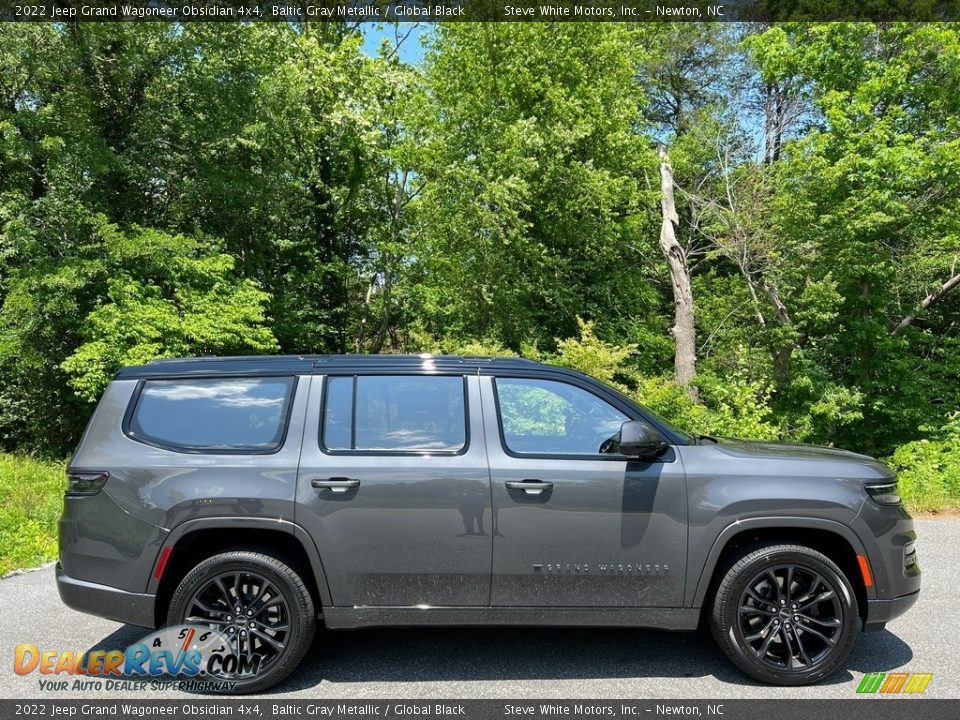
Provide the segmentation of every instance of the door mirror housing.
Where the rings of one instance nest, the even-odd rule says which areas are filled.
[[[653,458],[662,453],[668,446],[656,429],[646,422],[641,420],[631,420],[623,423],[620,431],[619,450],[622,455],[634,458]]]

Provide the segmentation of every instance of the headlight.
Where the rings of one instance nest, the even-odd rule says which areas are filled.
[[[898,505],[901,501],[898,491],[898,482],[896,480],[879,483],[872,483],[865,486],[867,492],[877,503],[885,505]]]

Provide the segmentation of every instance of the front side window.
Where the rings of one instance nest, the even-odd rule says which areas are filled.
[[[136,438],[155,444],[179,449],[203,451],[240,451],[267,452],[277,449],[282,442],[294,383],[293,378],[217,378],[219,379],[149,380],[144,382],[128,428]]]
[[[333,451],[405,451],[458,452],[466,447],[465,385],[462,376],[357,376],[357,377],[327,377],[323,415],[323,446]]]
[[[508,450],[519,454],[592,455],[616,453],[621,424],[630,419],[601,398],[583,389],[563,382],[533,379],[498,378],[495,380],[503,440]]]

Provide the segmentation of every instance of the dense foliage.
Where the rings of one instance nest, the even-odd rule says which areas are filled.
[[[321,352],[511,352],[579,367],[632,394],[693,432],[820,442],[893,457],[897,465],[956,494],[956,482],[935,479],[943,466],[957,474],[955,416],[960,400],[960,38],[955,25],[837,24],[754,25],[468,24],[431,27],[424,61],[411,66],[393,41],[369,57],[358,32],[343,25],[201,24],[6,25],[0,29],[0,318],[0,448],[62,455],[74,445],[98,394],[117,367],[155,357],[206,353]],[[676,233],[689,271],[696,321],[695,393],[673,382],[674,298],[661,246],[660,150],[670,156],[676,189]]]

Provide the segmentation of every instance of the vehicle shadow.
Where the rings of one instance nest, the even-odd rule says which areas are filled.
[[[760,685],[736,669],[718,648],[707,630],[685,633],[638,629],[538,628],[460,628],[371,629],[339,632],[322,631],[298,670],[274,690],[277,694],[310,688],[324,681],[332,683],[528,680],[578,680],[645,677],[677,678],[710,677],[731,685]],[[887,630],[875,633],[861,633],[844,669],[823,681],[824,685],[850,682],[856,673],[894,670],[909,662],[914,654],[908,645]]]
[[[706,630],[684,633],[624,628],[490,628],[381,628],[346,631],[320,631],[310,651],[293,674],[266,694],[281,694],[313,688],[321,683],[386,683],[456,681],[585,680],[604,678],[687,678],[710,677],[733,686],[760,686],[729,663]],[[843,669],[822,682],[827,685],[849,682],[858,673],[894,670],[908,663],[914,655],[910,647],[898,637],[886,630],[874,633],[861,633]],[[86,651],[122,649],[146,636],[147,630],[125,624]]]

